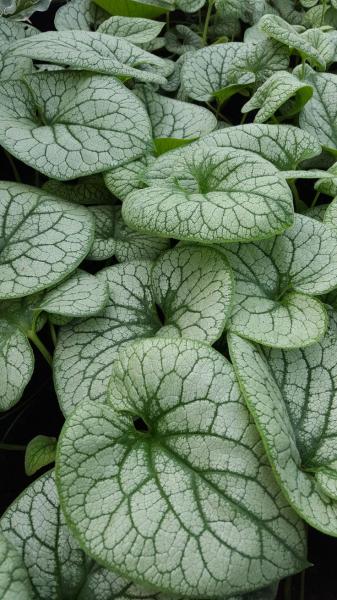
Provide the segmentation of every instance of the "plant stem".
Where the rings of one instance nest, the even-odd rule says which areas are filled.
[[[301,205],[301,202],[297,188],[294,180],[290,180],[292,181],[289,181],[289,185],[293,193],[294,198],[295,208],[299,209]]]
[[[53,344],[54,344],[55,347],[57,343],[57,337],[54,325],[50,322],[49,324],[50,332]]]
[[[284,600],[292,600],[292,577],[289,577],[285,580],[284,585]]]
[[[248,113],[243,113],[243,115],[240,121],[240,125],[244,124],[248,116]]]
[[[317,202],[320,195],[320,193],[321,192],[317,191],[311,204],[311,208],[314,208]]]
[[[13,444],[0,443],[0,450],[3,450],[8,451],[6,450],[13,451],[24,451],[26,450],[26,446]]]
[[[203,33],[202,38],[204,46],[207,44],[208,29],[209,27],[210,19],[213,7],[213,4],[214,0],[208,0],[208,7],[205,21]]]
[[[37,348],[45,359],[51,368],[52,367],[53,361],[51,354],[49,352],[43,343],[34,331],[30,331],[28,335],[29,338],[32,342]]]
[[[21,178],[17,168],[14,160],[10,153],[5,150],[4,151],[6,157],[11,166],[16,182],[21,183]]]

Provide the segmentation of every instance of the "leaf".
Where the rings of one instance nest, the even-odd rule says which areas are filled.
[[[93,1],[111,14],[116,15],[132,17],[155,18],[168,11],[174,9],[174,0],[99,0],[95,0]]]
[[[0,44],[5,43],[11,43],[15,40],[23,39],[37,34],[39,33],[38,29],[37,29],[26,22],[23,22],[11,20],[4,17],[0,16]]]
[[[135,91],[137,95],[142,101],[148,113],[152,127],[152,134],[156,143],[169,138],[176,140],[184,140],[188,139],[192,140],[205,135],[217,128],[217,120],[213,113],[205,108],[158,94],[149,87],[143,86],[138,86]]]
[[[51,0],[0,0],[0,9],[1,15],[9,16],[15,15],[15,18],[21,19],[26,17],[30,17],[34,12],[39,11],[46,11],[49,7]]]
[[[323,304],[310,296],[322,294],[337,287],[337,233],[330,227],[305,216],[296,214],[294,225],[276,238],[251,244],[231,245],[222,248],[233,270],[236,282],[236,295],[229,326],[230,330],[237,334],[267,346],[282,348],[297,348],[309,345],[322,338],[325,333],[327,325],[326,313]]]
[[[243,87],[256,81],[261,83],[275,71],[286,69],[288,65],[288,52],[277,43],[268,40],[264,45],[253,43],[241,43],[237,42],[222,44],[216,44],[187,55],[181,70],[181,79],[184,92],[192,99],[206,102],[211,100],[216,94],[220,94],[221,102]]]
[[[295,101],[290,112],[287,111],[287,116],[292,116],[301,110],[305,104],[311,97],[313,93],[312,87],[306,83],[299,80],[291,74],[285,71],[280,71],[273,75],[263,84],[257,90],[248,102],[242,107],[242,113],[247,113],[253,110],[259,109],[253,121],[257,123],[262,123],[270,119],[275,113],[279,109],[291,98],[295,97]]]
[[[57,442],[56,438],[43,435],[38,435],[31,440],[26,447],[25,456],[25,472],[28,477],[33,475],[42,468],[52,463],[54,463],[56,454],[56,446]]]
[[[320,52],[303,36],[297,32],[295,28],[279,16],[267,14],[262,17],[259,23],[260,29],[274,39],[290,48],[294,50],[300,55],[303,60],[307,60],[313,65],[324,71],[326,67],[325,61],[321,56]]]
[[[2,600],[13,600],[14,597],[17,600],[33,600],[33,591],[29,579],[27,571],[16,548],[11,545],[3,534],[0,534],[0,592]]]
[[[65,183],[51,179],[45,182],[42,186],[43,190],[64,200],[78,204],[88,205],[105,204],[114,204],[115,200],[105,185],[101,175],[91,175],[93,176],[83,177],[76,180]]]
[[[313,87],[314,91],[312,98],[303,108],[300,114],[299,123],[301,128],[317,137],[323,146],[330,152],[335,155],[337,154],[337,117],[335,105],[331,100],[337,92],[337,76],[330,73],[316,73],[312,70],[306,69],[306,81]]]
[[[130,43],[126,40],[102,33],[76,30],[72,31],[45,32],[31,38],[16,42],[11,48],[12,55],[29,57],[35,60],[50,62],[54,64],[67,65],[74,69],[80,69],[102,74],[129,77],[133,77],[140,81],[158,83],[165,83],[165,77],[156,73],[152,68],[165,69],[165,62],[160,58]],[[147,66],[151,70],[143,70]]]
[[[20,399],[26,386],[30,380],[34,370],[34,356],[29,343],[25,335],[17,328],[2,318],[0,320],[0,412],[6,411],[13,407]],[[1,588],[1,575],[0,577],[0,590]]]
[[[152,154],[148,154],[135,161],[132,161],[125,165],[108,171],[104,175],[104,180],[106,185],[112,194],[113,194],[122,201],[126,198],[129,193],[135,190],[145,188],[145,175],[148,167],[154,163],[155,158]]]
[[[150,143],[150,125],[146,114],[139,100],[121,83],[111,77],[90,75],[78,72],[43,72],[29,76],[25,80],[1,82],[0,87],[1,112],[0,117],[0,142],[3,147],[20,160],[49,177],[66,180],[103,171],[141,156]]]
[[[337,196],[337,165],[335,162],[326,172],[325,176],[318,180],[315,184],[315,190],[319,191],[319,192],[333,197]],[[333,175],[333,177],[328,177],[328,175]]]
[[[27,74],[31,73],[33,69],[33,64],[31,59],[24,57],[17,57],[13,56],[10,47],[7,42],[3,42],[0,46],[0,86],[2,81],[24,77]]]
[[[0,299],[17,298],[29,295],[55,285],[64,279],[77,267],[87,254],[92,243],[94,233],[92,217],[85,208],[64,202],[36,188],[10,182],[0,182],[0,229],[2,233],[0,240]]]
[[[198,147],[188,146],[184,150],[162,155],[148,170],[146,176],[150,187],[129,193],[123,205],[122,214],[127,225],[139,231],[178,239],[205,242],[220,242],[266,238],[281,232],[293,222],[292,196],[289,189],[272,164],[250,152],[241,151],[234,154],[232,148],[213,149],[203,146]]]
[[[96,315],[103,311],[108,302],[108,292],[107,285],[96,277],[78,268],[71,276],[56,287],[46,292],[41,299],[41,301],[36,303],[36,309],[47,312],[54,315],[58,315],[75,318],[88,317]]]
[[[155,339],[143,341],[125,346],[112,366],[112,379],[106,404],[83,402],[68,418],[59,442],[56,477],[62,507],[76,537],[84,549],[108,566],[126,575],[131,572],[139,582],[182,595],[220,597],[256,589],[303,567],[304,548],[302,526],[285,503],[266,464],[257,433],[252,426],[237,385],[231,364],[213,349],[200,343],[186,340]],[[140,561],[146,543],[149,560]],[[137,418],[145,424],[145,432],[138,429]]]
[[[96,30],[99,25],[110,15],[107,12],[98,7],[95,3],[90,0],[70,0],[56,11],[54,23],[57,30],[82,30],[91,31]]]
[[[212,343],[220,337],[231,309],[233,293],[233,285],[231,273],[227,263],[218,252],[210,248],[200,248],[196,246],[180,246],[168,252],[155,263],[136,260],[103,270],[97,276],[108,283],[110,296],[108,305],[103,313],[96,318],[69,324],[60,330],[54,357],[54,370],[55,384],[61,408],[67,416],[83,398],[104,402],[112,364],[120,345],[135,338],[159,335],[179,335]],[[161,321],[155,304],[160,307]]]
[[[176,6],[177,9],[188,13],[192,13],[197,11],[204,6],[207,0],[175,0]]]
[[[336,429],[336,393],[335,389],[336,353],[337,336],[335,331],[330,333],[319,343],[308,348],[290,351],[268,350],[265,357],[250,343],[236,336],[231,336],[229,341],[231,355],[248,406],[259,430],[276,478],[288,500],[301,517],[314,527],[330,535],[337,536],[337,504],[322,491],[316,479],[316,472],[332,461],[336,455],[334,438]]]
[[[166,47],[169,52],[174,54],[183,55],[188,52],[193,52],[203,47],[203,41],[201,37],[192,29],[182,24],[177,24],[175,29],[171,29],[166,32],[165,37],[165,43]]]
[[[99,206],[89,209],[95,220],[95,236],[94,241],[88,256],[88,260],[105,260],[115,256],[118,262],[122,262],[137,259],[153,259],[160,255],[168,246],[168,241],[157,237],[144,235],[134,231],[126,226],[121,216],[121,209],[118,207],[104,206]]]
[[[144,589],[97,564],[94,560],[84,554],[67,526],[59,504],[53,472],[48,472],[32,483],[14,502],[7,510],[0,523],[2,533],[0,539],[5,538],[7,547],[16,548],[18,566],[22,565],[21,570],[16,573],[16,577],[22,579],[30,590],[30,581],[34,591],[34,596],[15,596],[15,600],[30,600],[37,598],[44,600],[58,600],[61,594],[75,599],[80,593],[81,600],[109,600],[113,598],[120,600],[170,600],[166,596]],[[13,596],[8,596],[3,600],[13,600]],[[23,564],[29,575],[28,582]],[[0,553],[3,546],[0,541]],[[0,574],[0,586],[2,580]]]
[[[247,124],[218,130],[202,138],[198,143],[212,147],[216,146],[221,148],[228,147],[237,150],[248,150],[258,154],[273,163],[278,169],[283,170],[296,169],[298,164],[303,161],[321,154],[321,146],[315,134],[310,134],[295,127],[287,125]]]
[[[107,34],[126,39],[128,41],[136,45],[149,43],[155,39],[160,33],[164,26],[165,23],[143,18],[133,18],[122,16],[113,16],[106,20],[98,27],[98,31],[101,33]]]

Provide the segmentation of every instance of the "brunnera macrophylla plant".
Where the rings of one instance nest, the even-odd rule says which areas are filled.
[[[14,174],[0,183],[0,412],[9,411],[21,401],[39,359],[47,361],[65,423],[58,439],[42,431],[27,444],[23,461],[27,476],[39,475],[0,518],[0,596],[5,600],[51,600],[55,599],[118,600],[275,600],[280,581],[307,568],[306,525],[337,538],[337,161],[337,76],[331,68],[337,60],[337,1],[329,0],[70,0],[59,5],[49,31],[40,33],[34,25],[34,11],[48,11],[49,1],[0,0],[0,142],[3,160]]]

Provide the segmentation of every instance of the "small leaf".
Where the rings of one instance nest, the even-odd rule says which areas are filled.
[[[101,562],[126,575],[130,573],[140,582],[177,594],[209,598],[233,595],[257,588],[304,567],[303,527],[284,501],[262,454],[258,433],[253,427],[239,391],[231,364],[213,349],[197,342],[159,338],[126,345],[112,366],[112,375],[108,398],[103,405],[84,401],[68,418],[59,442],[56,478],[63,510],[77,538],[89,554],[95,554]],[[139,560],[145,544],[148,550],[149,561]],[[137,418],[143,421],[145,432],[138,429]],[[254,564],[254,582],[247,579]],[[244,529],[244,537],[238,534]]]
[[[94,241],[88,256],[88,260],[105,260],[115,256],[118,262],[129,261],[135,259],[153,259],[160,255],[167,248],[169,244],[168,240],[138,233],[126,226],[121,216],[121,209],[118,207],[104,206],[99,206],[89,209],[95,220],[95,234]]]
[[[106,284],[102,282],[96,277],[78,268],[71,276],[56,287],[47,291],[36,305],[36,309],[56,315],[75,318],[95,316],[103,311],[108,302],[108,292]]]
[[[128,194],[135,190],[145,188],[145,175],[149,166],[153,164],[155,160],[154,156],[150,154],[147,154],[138,160],[132,161],[125,165],[108,171],[104,175],[104,180],[106,185],[112,194],[122,201],[126,198]]]
[[[18,600],[33,600],[34,596],[27,570],[16,548],[8,542],[7,538],[0,532],[0,594],[2,600],[13,600],[14,598]]]
[[[121,83],[112,77],[85,74],[78,72],[43,72],[27,77],[25,81],[8,81],[0,83],[0,100],[1,104],[0,125],[0,142],[11,154],[49,177],[65,180],[106,170],[141,156],[151,142],[150,124],[146,113],[139,100]]]
[[[154,40],[160,33],[164,26],[165,23],[143,18],[133,18],[121,16],[114,16],[104,21],[98,28],[99,33],[107,34],[126,39],[128,41],[136,45],[145,44]]]
[[[22,19],[31,16],[34,12],[39,11],[47,11],[52,0],[0,0],[0,11],[2,15],[9,16],[15,16],[15,18]]]
[[[251,244],[231,245],[219,248],[223,250],[233,270],[236,282],[236,295],[229,325],[230,330],[242,336],[267,346],[282,348],[296,348],[310,345],[324,336],[327,325],[326,311],[322,303],[311,296],[316,294],[320,295],[337,287],[337,233],[330,227],[302,215],[296,215],[294,225],[276,238]]]
[[[50,62],[54,64],[67,65],[74,69],[80,69],[102,74],[136,78],[138,80],[146,82],[165,83],[166,79],[154,71],[144,69],[144,67],[165,69],[165,63],[162,59],[135,46],[124,39],[101,33],[76,30],[72,31],[45,32],[31,38],[16,42],[11,48],[12,55],[29,57],[35,60]]]
[[[274,39],[290,48],[295,50],[300,55],[302,59],[308,60],[312,64],[322,70],[325,70],[326,64],[319,51],[307,41],[307,39],[297,32],[295,28],[279,16],[267,14],[262,17],[259,23],[260,29]]]
[[[337,504],[321,490],[320,478],[316,482],[316,473],[320,473],[336,459],[336,391],[335,386],[337,365],[336,360],[337,340],[336,327],[321,342],[308,348],[290,351],[265,350],[264,355],[250,343],[236,336],[230,336],[229,343],[231,356],[248,406],[259,430],[267,453],[274,470],[276,478],[288,500],[301,517],[312,526],[329,535],[337,536]]]
[[[38,435],[31,440],[26,447],[25,456],[25,472],[28,477],[33,475],[42,468],[55,462],[57,440],[53,437],[49,437],[44,435]]]
[[[0,412],[8,410],[14,406],[20,399],[26,386],[30,380],[34,370],[34,356],[29,343],[25,335],[16,327],[5,320],[1,319],[0,322]]]
[[[148,169],[146,177],[150,187],[129,193],[123,205],[122,214],[127,225],[139,231],[183,240],[217,242],[258,239],[267,238],[281,232],[293,222],[293,208],[290,190],[273,165],[252,152],[241,151],[234,153],[231,148],[214,149],[204,146],[187,146],[183,150],[174,151],[157,159],[153,166]]]
[[[319,191],[319,192],[333,197],[333,198],[337,196],[337,163],[334,163],[326,172],[324,176],[317,181],[315,185],[315,190]],[[329,176],[332,175],[332,177]]]
[[[197,11],[204,6],[207,0],[175,0],[176,6],[177,9],[188,13],[192,13]]]
[[[103,21],[108,18],[109,14],[100,8],[91,0],[69,0],[66,4],[60,7],[55,14],[55,28],[58,30],[82,30],[91,31],[96,30]]]
[[[83,177],[76,180],[65,183],[51,179],[44,183],[42,187],[46,192],[64,200],[78,204],[88,205],[105,204],[114,204],[115,200],[105,185],[101,175],[91,175],[93,176]]]
[[[242,113],[248,113],[249,111],[259,109],[254,119],[255,123],[262,123],[270,119],[275,113],[279,109],[291,98],[295,96],[295,101],[292,105],[292,110],[287,112],[287,116],[292,116],[301,110],[305,104],[311,97],[313,93],[312,87],[308,84],[299,80],[291,74],[285,71],[280,71],[273,75],[263,84],[257,90],[248,102],[242,108]]]
[[[176,29],[171,29],[165,33],[165,44],[168,51],[175,54],[182,55],[188,52],[194,51],[199,49],[203,47],[203,42],[201,37],[194,31],[188,27],[179,23],[175,28]]]
[[[313,97],[303,108],[300,114],[299,123],[301,128],[316,136],[323,146],[335,156],[337,153],[337,119],[334,104],[331,100],[337,93],[337,75],[329,73],[317,73],[307,68],[306,70],[305,79],[314,89]]]
[[[94,0],[94,2],[111,14],[116,15],[132,17],[155,18],[162,14],[174,9],[174,0]]]
[[[0,182],[0,227],[2,234],[0,241],[0,298],[17,298],[29,295],[52,286],[63,280],[77,267],[87,254],[92,243],[94,233],[92,216],[84,207],[68,204],[36,188],[10,182]]]

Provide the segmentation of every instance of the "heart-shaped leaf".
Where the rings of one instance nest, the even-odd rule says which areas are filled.
[[[322,303],[311,295],[320,295],[337,287],[337,233],[330,227],[303,215],[296,215],[294,226],[276,238],[251,244],[231,245],[222,248],[234,272],[236,283],[236,296],[229,326],[232,331],[244,337],[268,346],[282,348],[297,348],[312,344],[324,336],[327,325],[326,311]]]
[[[255,123],[262,123],[268,120],[274,115],[276,111],[292,98],[295,97],[293,102],[290,108],[287,112],[287,116],[291,116],[300,111],[313,94],[313,90],[311,86],[305,82],[300,81],[297,77],[286,71],[280,71],[273,75],[263,84],[257,90],[248,102],[242,108],[242,113],[247,113],[253,110],[259,109],[254,119]]]
[[[227,263],[218,252],[210,248],[182,245],[168,252],[156,262],[134,261],[103,270],[97,276],[108,283],[110,296],[108,305],[103,313],[96,318],[70,324],[61,329],[54,357],[54,372],[56,389],[61,407],[65,414],[69,414],[77,404],[85,398],[102,401],[105,397],[112,363],[121,344],[135,338],[165,335],[189,337],[212,343],[220,337],[231,310],[233,294],[232,276]]]
[[[191,146],[177,153],[172,152],[157,159],[153,166],[148,169],[146,176],[150,187],[130,193],[123,204],[123,218],[130,227],[140,231],[185,240],[216,242],[259,239],[267,238],[281,232],[293,222],[293,202],[290,190],[273,165],[252,152],[241,151],[234,153],[231,148],[214,149],[204,146],[195,147]]]
[[[20,81],[8,81],[0,83],[0,143],[12,154],[27,164],[50,177],[65,180],[102,171],[127,162],[142,155],[150,143],[151,133],[149,121],[141,102],[121,83],[112,77],[102,76],[93,76],[77,72],[40,72]]]
[[[75,30],[73,31],[45,32],[31,38],[16,42],[11,48],[12,55],[29,57],[36,60],[49,62],[55,64],[66,65],[76,69],[80,69],[97,73],[127,77],[133,77],[143,82],[165,83],[165,77],[149,70],[144,70],[144,67],[160,69],[165,72],[166,63],[160,58],[130,43],[126,40],[101,33]]]
[[[2,600],[11,600],[15,598],[19,600],[33,600],[33,590],[30,583],[28,573],[17,549],[9,543],[6,537],[0,532],[0,593]]]
[[[142,18],[133,18],[122,16],[114,16],[104,21],[98,28],[99,33],[107,34],[126,39],[128,41],[136,45],[142,45],[153,41],[160,33],[164,26],[163,22]]]
[[[0,247],[0,298],[18,298],[29,295],[54,285],[67,277],[80,263],[88,253],[93,240],[94,226],[92,217],[86,208],[66,203],[53,196],[49,196],[43,190],[9,182],[0,182],[0,226],[1,230]]]
[[[7,510],[0,522],[0,588],[14,576],[17,580],[17,593],[22,588],[27,595],[4,596],[4,600],[32,600],[38,598],[42,600],[59,600],[61,594],[73,599],[79,597],[83,600],[141,600],[171,600],[166,596],[142,588],[99,565],[82,551],[66,524],[65,520],[60,508],[53,472],[48,472],[32,483]],[[7,564],[1,560],[6,550],[7,556]],[[18,556],[14,558],[14,547]],[[34,594],[30,593],[33,586]],[[8,565],[10,559],[12,564]]]
[[[0,322],[0,412],[8,410],[18,402],[26,386],[29,382],[33,373],[34,367],[34,356],[29,343],[26,337],[17,327],[5,320],[1,319]]]
[[[31,440],[26,447],[25,456],[25,472],[28,477],[34,474],[39,470],[55,461],[56,451],[56,446],[57,442],[56,438],[43,435],[38,435]]]
[[[95,220],[95,235],[93,244],[88,255],[88,259],[93,260],[105,260],[115,256],[118,262],[129,261],[135,259],[154,259],[167,249],[169,244],[168,240],[161,238],[138,233],[126,226],[122,218],[120,207],[106,206],[97,206],[89,209]]]
[[[231,356],[247,403],[261,435],[267,453],[281,488],[294,509],[311,525],[328,534],[337,536],[337,503],[327,496],[328,489],[322,490],[315,476],[336,461],[336,414],[337,398],[335,385],[337,368],[336,354],[337,346],[336,323],[322,341],[308,348],[290,351],[266,350],[264,355],[250,343],[237,336],[230,336],[229,340]]]
[[[60,7],[55,14],[55,28],[58,30],[82,30],[91,31],[96,30],[103,21],[109,17],[108,13],[100,8],[91,0],[69,0],[66,4]]]
[[[61,504],[75,535],[84,549],[104,563],[126,575],[131,572],[137,580],[177,594],[216,597],[226,596],[260,587],[304,566],[302,527],[284,501],[267,465],[255,430],[240,395],[231,364],[213,349],[195,341],[157,338],[128,345],[119,354],[113,366],[109,395],[105,404],[83,403],[69,416],[60,438],[56,471]],[[150,560],[141,561],[145,545]],[[133,472],[131,485],[129,477],[130,468]]]

